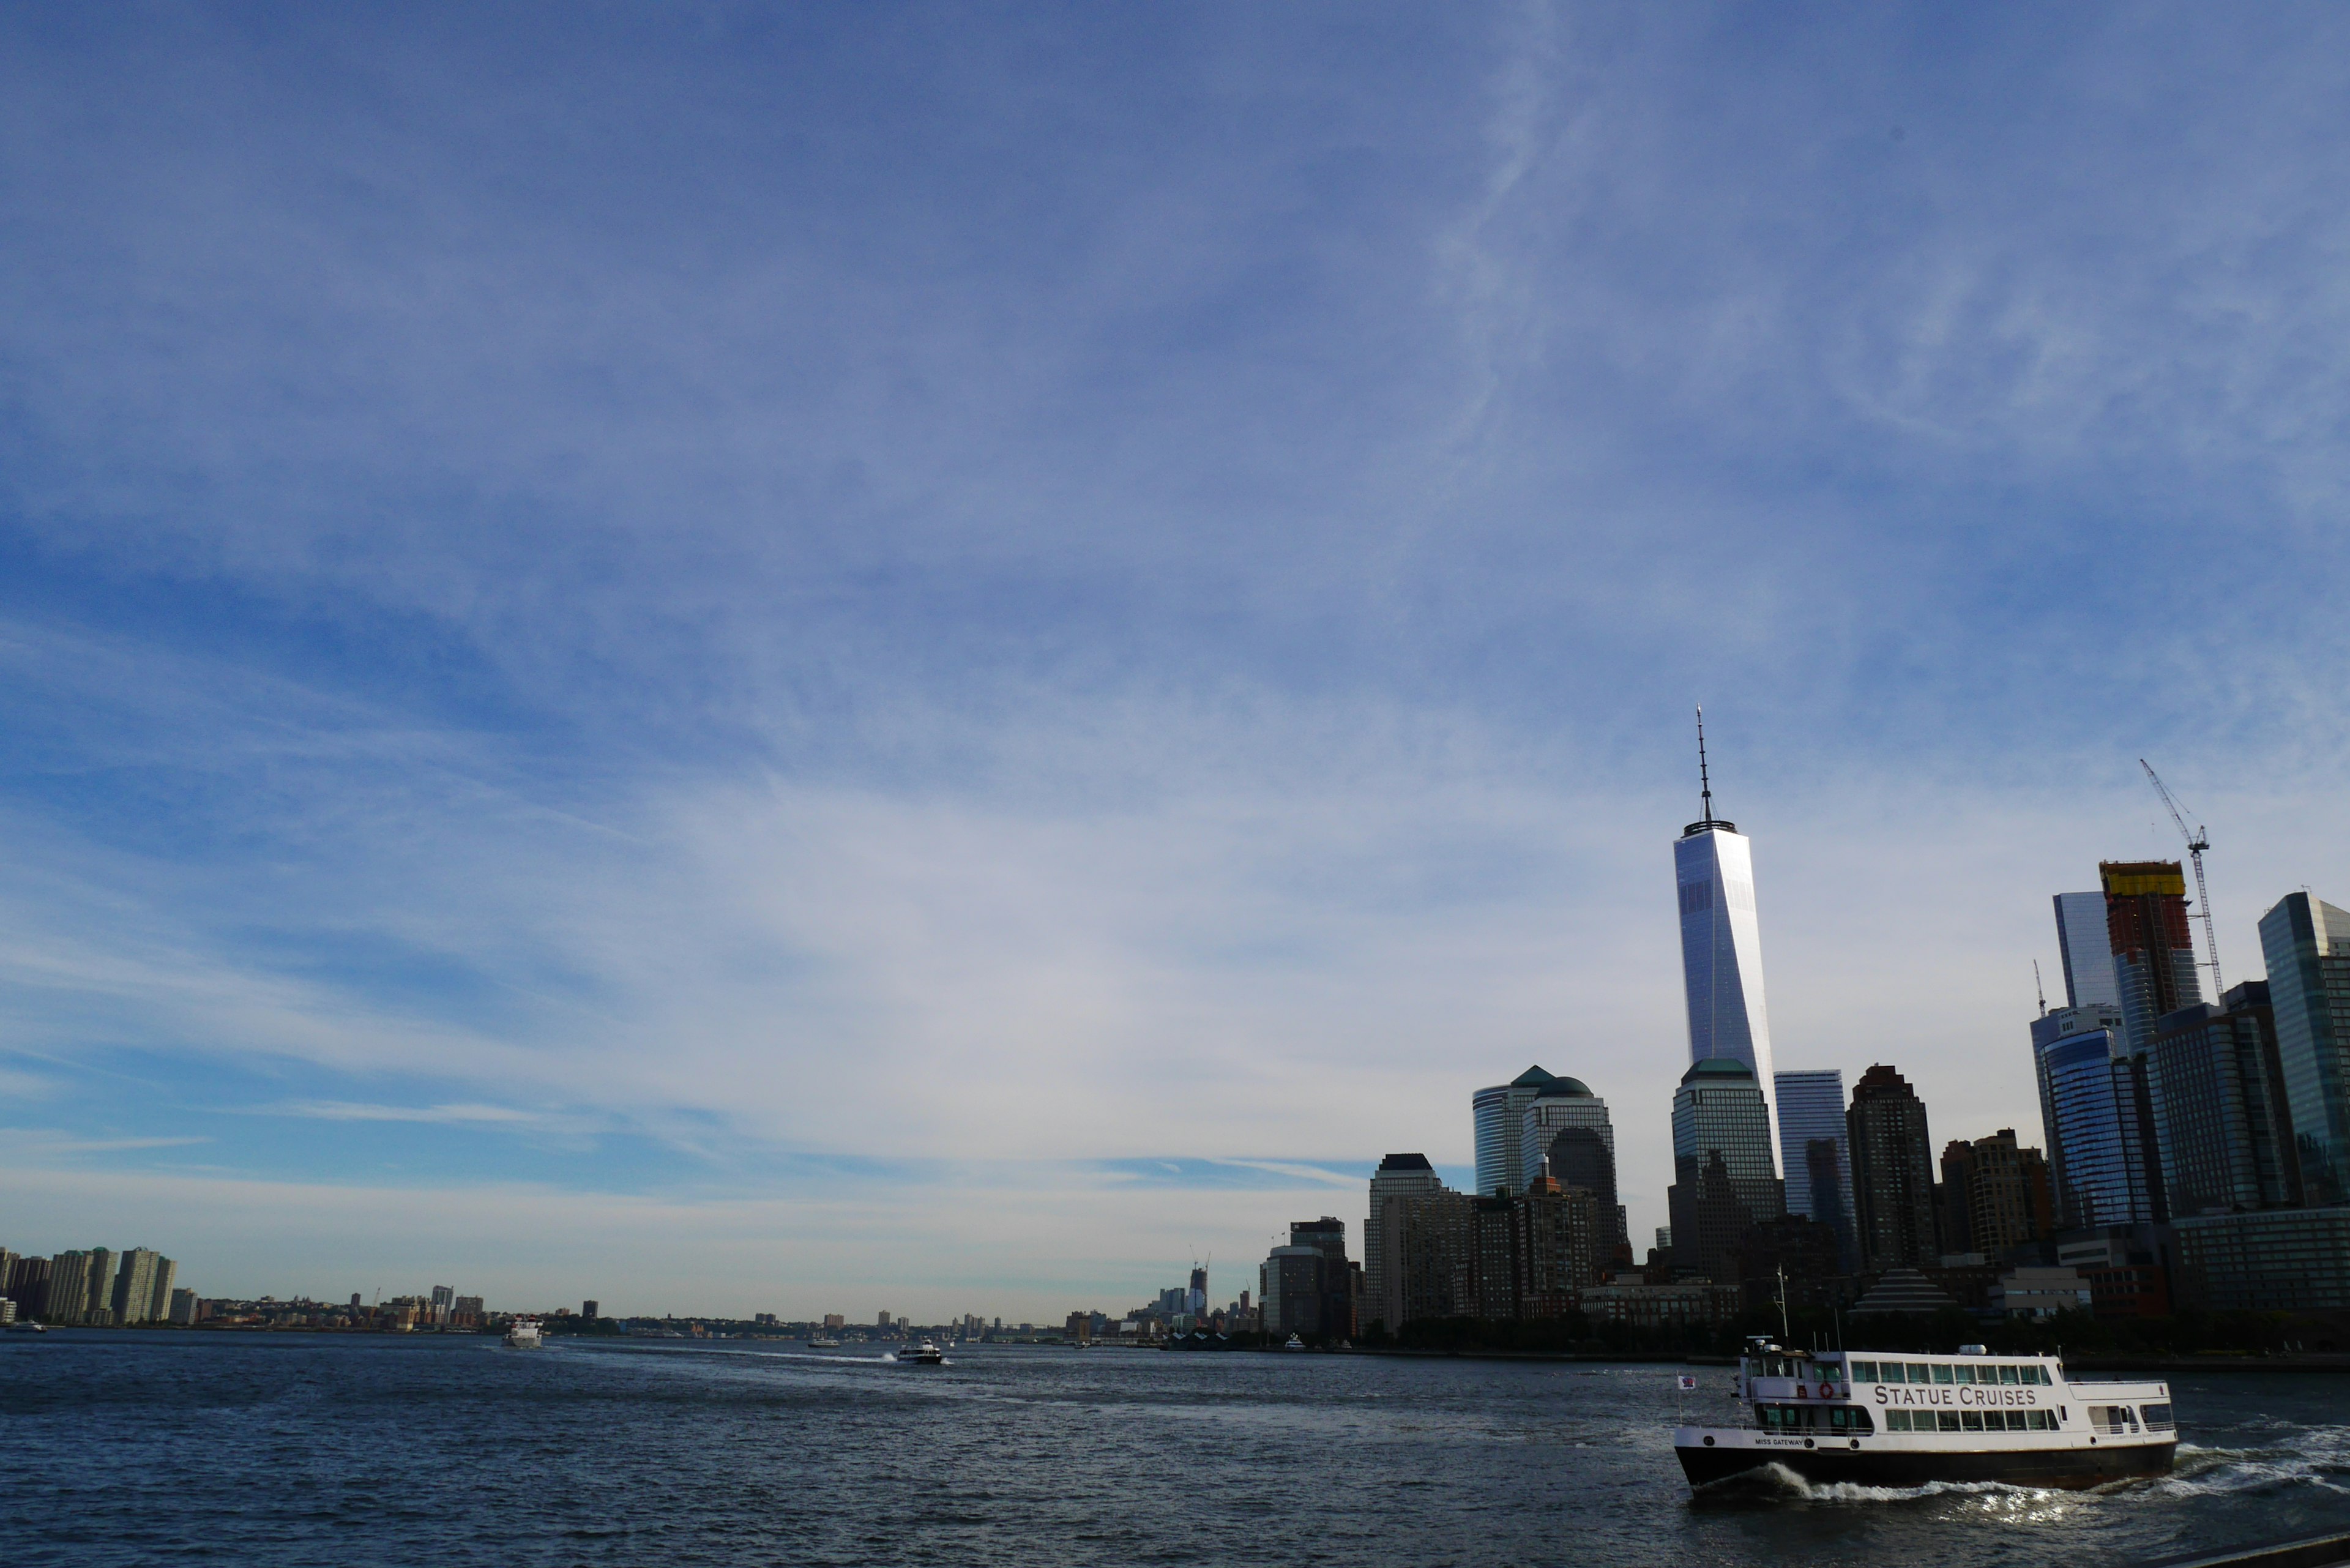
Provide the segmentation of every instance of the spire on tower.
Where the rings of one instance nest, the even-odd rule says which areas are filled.
[[[1684,837],[1714,828],[1735,832],[1735,823],[1713,817],[1710,784],[1710,771],[1703,730],[1702,708],[1700,704],[1696,707],[1698,750],[1700,773],[1701,798],[1701,820],[1686,826]]]

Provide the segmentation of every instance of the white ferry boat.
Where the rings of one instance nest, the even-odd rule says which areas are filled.
[[[1992,1481],[2035,1487],[2084,1488],[2126,1477],[2165,1473],[2173,1469],[2177,1437],[2168,1385],[2161,1381],[2081,1382],[2070,1380],[2054,1356],[1991,1356],[1980,1345],[1964,1346],[1956,1357],[1886,1352],[1801,1352],[1755,1339],[1738,1366],[1737,1394],[1742,1419],[1736,1425],[1677,1427],[1673,1443],[1693,1487],[1777,1464],[1813,1482],[1908,1487],[1937,1481]]]
[[[935,1343],[924,1339],[915,1348],[899,1359],[910,1365],[926,1366],[943,1365],[945,1358],[942,1351]]]
[[[534,1318],[522,1318],[513,1321],[503,1341],[508,1348],[526,1349],[540,1348],[544,1344],[540,1322]]]

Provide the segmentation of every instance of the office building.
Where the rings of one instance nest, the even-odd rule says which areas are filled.
[[[192,1326],[201,1320],[201,1304],[194,1292],[185,1288],[174,1288],[172,1293],[168,1305],[168,1321],[175,1325]]]
[[[1628,1250],[1627,1219],[1625,1207],[1619,1202],[1612,1140],[1596,1128],[1570,1126],[1552,1137],[1544,1168],[1526,1188],[1532,1193],[1546,1173],[1562,1188],[1581,1189],[1590,1194],[1597,1209],[1603,1233],[1603,1255],[1611,1259],[1619,1244]]]
[[[1607,1150],[1612,1169],[1614,1147],[1613,1132],[1607,1105],[1578,1079],[1555,1076],[1535,1095],[1523,1112],[1518,1144],[1522,1158],[1511,1190],[1523,1192],[1540,1174],[1557,1134],[1571,1128],[1587,1130],[1596,1135]]]
[[[2054,1231],[2053,1187],[2047,1164],[2040,1150],[2022,1145],[2012,1127],[1975,1141],[1952,1140],[1941,1156],[1941,1249],[1945,1254],[1979,1254],[1992,1263],[2004,1261],[2014,1249],[2044,1240]]]
[[[1325,1254],[1318,1246],[1293,1244],[1274,1248],[1260,1269],[1260,1295],[1264,1333],[1319,1336],[1323,1332]]]
[[[1732,1056],[1699,1060],[1683,1075],[1673,1103],[1672,1120],[1676,1182],[1690,1181],[1718,1157],[1738,1203],[1750,1220],[1760,1222],[1785,1213],[1784,1186],[1777,1175],[1767,1103],[1752,1065]]]
[[[1940,1254],[1934,1212],[1933,1171],[1926,1109],[1906,1081],[1889,1065],[1873,1064],[1856,1084],[1847,1115],[1848,1140],[1852,1161],[1856,1238],[1863,1268],[1871,1272],[1938,1263]]]
[[[1541,1090],[1552,1082],[1552,1075],[1537,1064],[1530,1067],[1511,1083],[1478,1090],[1471,1098],[1475,1148],[1477,1195],[1488,1198],[1521,1185],[1525,1163],[1520,1142],[1525,1111]]]
[[[2178,1220],[2173,1228],[2175,1292],[2180,1307],[2216,1311],[2344,1313],[2350,1310],[2350,1205],[2195,1216]]]
[[[1323,1298],[1318,1313],[1320,1331],[1334,1337],[1348,1337],[1360,1331],[1361,1270],[1347,1257],[1344,1220],[1326,1215],[1315,1220],[1291,1223],[1291,1245],[1314,1247],[1323,1259],[1321,1283]],[[1192,1287],[1204,1303],[1205,1272],[1195,1268]]]
[[[1700,741],[1702,813],[1700,820],[1687,826],[1674,850],[1680,926],[1690,1058],[1693,1064],[1720,1058],[1744,1064],[1764,1100],[1766,1127],[1776,1127],[1774,1075],[1767,1018],[1750,841],[1731,823],[1713,816],[1700,720]],[[1764,1145],[1773,1177],[1779,1175],[1774,1138]]]
[[[1621,1239],[1615,1206],[1602,1202],[1594,1191],[1548,1177],[1538,1177],[1513,1205],[1513,1314],[1523,1319],[1556,1318],[1578,1307],[1584,1292],[1597,1283],[1606,1262]]]
[[[1676,1273],[1734,1285],[1737,1248],[1750,1227],[1784,1214],[1784,1187],[1775,1172],[1767,1106],[1752,1069],[1736,1058],[1718,1057],[1696,1062],[1682,1077],[1673,1106],[1675,1181],[1667,1193]]]
[[[1786,1180],[1786,1209],[1789,1213],[1836,1226],[1849,1225],[1851,1181],[1845,1087],[1840,1069],[1779,1071],[1774,1076],[1780,1167]],[[1817,1192],[1811,1170],[1808,1146],[1814,1139],[1829,1140],[1835,1170],[1833,1193]]]
[[[2115,976],[2106,895],[2100,891],[2056,894],[2054,898],[2061,964],[2068,1008],[2105,1004],[2119,1011],[2122,998]]]
[[[1382,1293],[1374,1314],[1390,1331],[1419,1319],[1473,1315],[1478,1309],[1474,1231],[1475,1198],[1439,1185],[1432,1189],[1394,1192],[1382,1197],[1378,1217],[1382,1261]]]
[[[20,1257],[12,1262],[4,1285],[5,1295],[16,1304],[20,1317],[46,1319],[48,1309],[52,1261],[45,1257]]]
[[[2350,914],[2302,891],[2289,895],[2261,918],[2260,928],[2280,1061],[2303,1201],[2313,1206],[2350,1203]]]
[[[2159,1017],[2201,1001],[2199,975],[2191,943],[2183,875],[2178,861],[2100,862],[2100,880],[2105,893],[2114,974],[2130,1054],[2142,1056],[2151,1046]]]
[[[2161,1018],[2147,1063],[2147,1085],[2166,1206],[2172,1218],[2298,1205],[2300,1184],[2269,986],[2256,980],[2230,988],[2220,1004],[2199,1002]]]
[[[1383,1202],[1389,1198],[1428,1195],[1446,1190],[1426,1157],[1418,1153],[1392,1153],[1386,1156],[1370,1180],[1363,1262],[1368,1310],[1376,1316],[1389,1300],[1384,1269],[1385,1230],[1381,1219]],[[1388,1319],[1391,1329],[1400,1319]]]
[[[2121,1009],[2098,1005],[2054,1011],[2033,1021],[2031,1029],[2060,1230],[2158,1221],[2164,1218],[2159,1169],[2144,1059],[2129,1052]]]

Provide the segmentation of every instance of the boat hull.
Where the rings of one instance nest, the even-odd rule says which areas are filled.
[[[1894,1489],[1914,1488],[1935,1482],[1993,1482],[2036,1488],[2083,1489],[2134,1477],[2168,1473],[2174,1467],[2176,1442],[2034,1449],[1935,1450],[1837,1447],[1759,1449],[1746,1446],[1676,1446],[1685,1473],[1692,1486],[1702,1487],[1777,1464],[1815,1485],[1849,1484]]]

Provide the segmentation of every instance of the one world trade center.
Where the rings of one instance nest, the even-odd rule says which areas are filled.
[[[1700,708],[1698,713],[1702,819],[1689,825],[1674,846],[1691,1063],[1724,1056],[1740,1061],[1752,1070],[1771,1118],[1770,1146],[1776,1164],[1778,1113],[1761,959],[1750,844],[1731,822],[1713,816]]]

